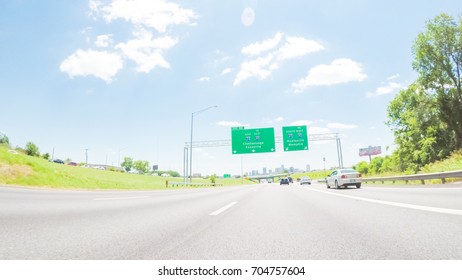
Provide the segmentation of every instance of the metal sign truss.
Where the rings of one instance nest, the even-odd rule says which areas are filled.
[[[214,147],[232,146],[231,145],[231,140],[211,140],[207,141],[193,141],[192,144],[193,148]],[[339,138],[337,133],[329,133],[325,134],[310,134],[309,137],[309,141],[320,141],[335,140]],[[275,142],[278,143],[283,143],[283,137],[281,136],[276,136],[275,138]],[[189,149],[190,145],[190,142],[185,142],[185,148]]]
[[[340,168],[343,168],[343,157],[342,152],[341,141],[337,133],[327,133],[323,134],[309,134],[309,141],[324,141],[335,140],[337,145],[337,149],[338,163]],[[222,147],[231,146],[232,144],[231,139],[227,140],[219,140],[197,141],[192,141],[192,148],[201,148]],[[189,161],[188,157],[188,153],[191,143],[189,142],[185,142],[184,153],[184,159],[183,170],[184,178],[187,178],[193,174],[187,174],[189,170],[188,167]],[[283,136],[275,136],[275,143],[283,143]]]

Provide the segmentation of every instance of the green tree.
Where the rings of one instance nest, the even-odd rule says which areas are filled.
[[[217,175],[216,174],[212,174],[210,177],[210,180],[212,184],[215,184],[216,183]]]
[[[154,173],[157,173],[159,175],[164,174],[168,174],[172,177],[180,177],[180,173],[176,171],[169,170],[167,171],[163,171],[159,170]]]
[[[30,142],[29,141],[26,145],[25,151],[27,155],[32,156],[36,156],[36,157],[40,156],[39,149],[34,143]]]
[[[393,155],[391,156],[386,156],[383,161],[382,164],[381,169],[381,173],[392,172],[397,172],[401,171],[396,167],[400,164],[397,164],[397,159]]]
[[[451,146],[453,150],[462,148],[462,46],[462,15],[457,21],[449,15],[443,13],[427,23],[426,29],[423,33],[419,34],[413,46],[414,57],[413,67],[419,74],[418,82],[423,88],[428,95],[435,95],[439,113],[439,119],[444,122],[449,133],[445,133],[449,138]],[[427,143],[429,146],[433,143]]]
[[[421,85],[414,84],[405,89],[400,91],[400,93],[392,100],[387,109],[388,117],[387,125],[392,129],[395,137],[395,142],[398,146],[393,155],[399,168],[399,171],[409,170],[415,172],[425,165],[436,160],[440,159],[449,155],[454,148],[450,135],[453,134],[447,128],[447,124],[442,121],[439,117],[440,113],[436,94],[428,94]]]
[[[373,158],[372,159],[369,165],[369,168],[372,174],[378,174],[382,172],[382,170],[381,170],[384,159],[383,157],[379,156]]]
[[[367,162],[363,161],[359,163],[358,164],[358,165],[354,167],[354,169],[364,175],[367,175],[369,172],[369,164]]]
[[[9,147],[10,146],[9,139],[7,136],[1,133],[0,134],[0,145],[4,145]]]
[[[138,160],[133,163],[133,168],[143,174],[144,174],[148,173],[150,168],[149,163],[148,161],[147,161]]]
[[[124,170],[128,172],[133,168],[134,161],[133,163],[133,158],[129,157],[124,157],[124,159],[122,163],[121,162],[121,166],[125,169]]]
[[[50,158],[50,154],[48,153],[43,154],[42,156],[45,160],[49,160]]]

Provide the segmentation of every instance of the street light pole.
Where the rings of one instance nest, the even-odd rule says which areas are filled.
[[[192,113],[191,116],[191,123],[190,142],[190,147],[189,168],[189,182],[192,182],[192,150],[193,136],[193,132],[194,116],[198,114],[213,108],[219,107],[216,105],[214,105]]]

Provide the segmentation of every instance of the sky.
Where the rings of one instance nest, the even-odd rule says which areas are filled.
[[[392,132],[387,125],[387,106],[399,91],[415,81],[416,74],[412,67],[412,45],[418,34],[424,31],[426,22],[443,12],[456,17],[462,14],[461,0],[419,1],[386,0],[316,1],[297,0],[289,1],[253,0],[225,1],[200,0],[194,1],[146,0],[63,1],[1,0],[0,8],[0,131],[8,136],[12,145],[22,147],[30,141],[36,144],[42,153],[54,153],[55,158],[84,162],[87,148],[89,163],[117,165],[125,157],[146,161],[162,170],[173,170],[183,173],[184,143],[190,141],[192,113],[213,106],[218,106],[194,115],[193,141],[231,140],[231,127],[240,126],[247,128],[274,128],[276,136],[281,136],[283,126],[307,125],[309,134],[338,133],[342,145],[344,166],[351,166],[369,158],[359,156],[359,149],[371,146],[382,146],[382,155],[391,154],[394,145]],[[336,141],[309,141],[309,151],[284,152],[281,144],[276,144],[276,153],[233,155],[230,147],[196,148],[193,152],[193,173],[222,175],[281,167],[323,169],[333,167],[338,165]]]

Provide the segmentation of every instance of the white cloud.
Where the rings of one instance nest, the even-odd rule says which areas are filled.
[[[312,123],[312,121],[304,120],[297,120],[299,121],[295,121],[290,124],[290,125],[295,126],[304,126],[302,125],[310,126]]]
[[[284,121],[284,118],[282,117],[276,117],[278,118],[267,120],[266,119],[266,123],[271,124],[272,124]]]
[[[323,50],[324,48],[322,45],[315,41],[306,39],[301,37],[291,37],[287,36],[285,45],[281,47],[278,51],[278,59],[283,60],[290,59],[307,55],[307,54]]]
[[[246,55],[251,56],[258,55],[266,51],[268,51],[275,48],[280,42],[283,36],[283,33],[276,33],[276,35],[272,38],[265,40],[264,41],[251,44],[242,48],[241,52]]]
[[[170,64],[165,59],[162,53],[163,51],[173,47],[178,41],[172,37],[166,36],[154,39],[152,33],[144,29],[140,29],[134,33],[135,39],[127,41],[126,43],[120,43],[115,46],[115,49],[120,50],[129,59],[134,61],[137,65],[136,71],[148,73],[156,67],[170,68]]]
[[[233,127],[237,127],[248,126],[248,124],[243,124],[239,122],[235,121],[222,121],[215,123],[220,126]]]
[[[91,75],[104,80],[108,83],[110,83],[119,70],[123,69],[123,62],[121,58],[118,54],[105,51],[95,51],[90,49],[86,51],[79,49],[77,51],[68,57],[61,63],[60,68],[61,71],[67,73],[72,78],[76,76],[86,76]]]
[[[323,134],[332,133],[330,129],[329,128],[317,127],[310,126],[309,125],[308,130],[309,135],[316,134]]]
[[[164,53],[178,43],[178,39],[166,35],[159,37],[154,36],[154,28],[159,33],[165,33],[168,27],[175,25],[195,25],[194,21],[197,17],[194,11],[180,7],[179,5],[162,0],[108,0],[104,1],[89,0],[89,16],[96,20],[103,18],[108,23],[118,20],[124,20],[135,31],[132,39],[113,45],[112,34],[99,35],[94,43],[96,47],[105,48],[110,47],[110,51],[102,52],[77,50],[74,54],[62,62],[60,71],[67,72],[71,77],[79,75],[94,75],[110,83],[112,78],[123,66],[123,59],[128,59],[136,62],[136,71],[147,73],[157,67],[170,68],[170,63],[164,58]],[[91,30],[94,28],[90,27],[85,30]]]
[[[284,121],[284,118],[283,117],[279,117],[275,119],[276,122],[280,122]]]
[[[368,98],[384,95],[390,94],[394,92],[399,89],[403,88],[403,86],[401,84],[393,82],[388,82],[386,85],[378,87],[374,92],[370,92],[366,93],[366,97],[370,97]]]
[[[257,77],[261,79],[264,79],[271,75],[272,71],[270,66],[273,59],[273,55],[271,54],[265,57],[260,57],[256,59],[250,61],[244,62],[241,66],[240,70],[235,79],[233,84],[234,86],[239,85],[243,81],[251,77]]]
[[[95,42],[95,45],[98,47],[104,48],[109,46],[112,42],[112,35],[110,34],[103,34],[105,35],[101,35],[97,36],[97,38]]]
[[[250,44],[242,49],[242,53],[247,55],[250,60],[245,61],[241,64],[240,69],[234,81],[233,85],[236,86],[245,80],[252,77],[256,77],[261,79],[265,79],[271,75],[273,71],[277,70],[285,60],[292,59],[306,55],[324,49],[322,45],[314,41],[299,37],[293,37],[287,36],[282,33],[276,33],[275,37],[256,43]],[[283,40],[284,37],[285,44],[278,48],[277,47]],[[265,53],[264,56],[261,54]]]
[[[197,80],[200,82],[206,82],[210,81],[210,77],[205,76],[200,78]]]
[[[233,70],[230,68],[225,68],[222,72],[221,74],[224,75],[228,74]]]
[[[394,74],[396,75],[393,75],[387,78],[387,80],[393,80],[398,78],[401,76],[398,74]]]
[[[361,64],[350,59],[343,58],[335,60],[329,65],[324,64],[316,66],[309,70],[308,75],[292,85],[295,92],[300,92],[308,87],[313,86],[325,86],[356,81],[363,81],[368,77],[363,72]]]
[[[113,0],[110,4],[104,5],[96,1],[90,1],[91,14],[101,14],[107,22],[111,22],[115,20],[122,19],[137,26],[142,26],[156,29],[160,33],[166,32],[167,27],[171,25],[189,24],[191,25],[195,23],[192,21],[198,17],[195,12],[189,9],[185,9],[174,3],[168,2],[164,0]]]
[[[334,123],[330,123],[326,126],[329,128],[334,129],[352,129],[357,128],[357,125],[351,124]]]

